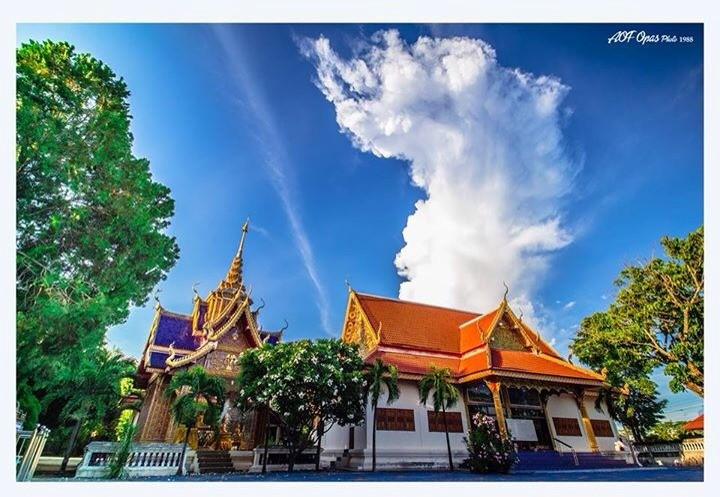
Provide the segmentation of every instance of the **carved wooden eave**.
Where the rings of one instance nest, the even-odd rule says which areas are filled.
[[[365,358],[376,348],[380,340],[379,330],[375,330],[360,303],[354,290],[350,290],[343,326],[341,339],[347,343],[355,343],[359,345],[360,349],[360,354]]]
[[[509,380],[515,384],[522,385],[523,380],[544,382],[542,383],[581,385],[596,387],[602,387],[607,385],[601,380],[583,379],[557,376],[538,373],[534,373],[506,370],[486,370],[465,376],[459,379],[459,383],[466,383],[480,379],[484,379],[490,377],[497,377],[501,379]]]

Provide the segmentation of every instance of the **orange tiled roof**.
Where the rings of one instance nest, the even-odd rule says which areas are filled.
[[[492,349],[492,369],[557,376],[600,381],[604,381],[602,376],[589,370],[576,366],[562,360],[543,354],[537,354],[530,352],[500,349]]]
[[[460,336],[458,329],[460,325],[480,315],[479,313],[451,309],[429,305],[386,298],[356,293],[359,302],[375,330],[380,330],[380,340],[382,344],[393,346],[410,346],[414,348],[447,353],[460,353]]]
[[[702,430],[704,429],[704,414],[699,415],[699,416],[683,425],[683,429],[687,431],[691,431]]]
[[[491,348],[491,363],[488,362],[487,343],[488,333],[503,305],[486,314],[464,311],[364,294],[354,293],[372,326],[379,334],[379,345],[367,356],[366,361],[371,362],[377,357],[397,367],[400,372],[411,374],[424,374],[431,365],[449,368],[453,376],[459,380],[469,375],[485,372],[491,374],[505,371],[538,374],[591,381],[604,381],[602,376],[589,370],[571,364],[558,357],[556,352],[531,329],[523,324],[527,334],[541,352],[500,349]]]

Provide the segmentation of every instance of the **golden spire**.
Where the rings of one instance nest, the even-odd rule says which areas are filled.
[[[232,261],[231,265],[226,276],[220,284],[220,288],[232,288],[236,287],[242,283],[242,253],[246,236],[249,229],[249,217],[242,226],[242,233],[236,254]]]

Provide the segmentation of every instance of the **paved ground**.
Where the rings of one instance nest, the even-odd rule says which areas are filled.
[[[465,481],[612,481],[703,481],[703,468],[669,467],[645,468],[548,471],[520,471],[504,475],[478,475],[463,471],[379,471],[374,473],[341,471],[335,472],[320,472],[270,473],[265,475],[242,473],[218,474],[193,474],[180,477],[154,477],[138,478],[133,481],[247,481],[251,482],[260,481],[286,482],[303,481],[347,481],[351,482],[362,481],[425,481],[430,482]],[[39,476],[35,481],[49,481]],[[72,479],[56,479],[67,481]]]

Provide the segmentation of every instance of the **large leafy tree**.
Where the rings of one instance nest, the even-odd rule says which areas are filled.
[[[147,160],[133,156],[127,86],[107,65],[88,54],[78,53],[67,43],[29,41],[17,49],[16,86],[16,186],[17,384],[18,399],[31,424],[48,415],[46,397],[56,389],[61,364],[75,364],[102,345],[107,327],[125,321],[131,305],[143,305],[150,291],[179,257],[175,239],[164,233],[175,208],[168,188],[152,179]]]
[[[654,257],[641,264],[624,268],[615,284],[620,288],[615,300],[606,311],[595,314],[583,320],[579,331],[572,344],[572,353],[590,366],[606,368],[611,375],[620,376],[630,369],[635,373],[630,378],[646,376],[657,367],[662,367],[671,380],[669,385],[672,391],[677,392],[687,389],[703,397],[704,392],[704,241],[703,228],[701,227],[684,238],[663,237],[661,243],[666,253],[664,258]]]
[[[376,466],[376,436],[377,414],[377,407],[380,399],[386,392],[387,396],[386,403],[390,404],[399,398],[399,391],[397,378],[398,372],[397,368],[393,365],[386,363],[381,358],[376,358],[375,362],[368,368],[365,374],[365,381],[368,395],[373,412],[372,441],[372,465],[371,470],[375,472]]]
[[[322,437],[333,425],[359,424],[364,417],[363,363],[356,345],[344,343],[338,340],[323,339],[314,341],[305,340],[269,345],[245,351],[239,359],[240,371],[236,382],[238,389],[237,404],[244,410],[265,408],[271,410],[282,427],[282,443],[288,450],[288,470],[293,471],[296,457],[312,444],[320,446]]]
[[[64,424],[72,424],[73,428],[67,444],[63,460],[59,472],[64,473],[80,432],[82,425],[99,425],[108,414],[116,415],[121,409],[122,381],[134,374],[136,366],[134,360],[124,357],[118,352],[100,348],[93,355],[82,359],[79,363],[61,365],[58,370],[56,389],[49,393],[46,400],[51,401],[61,398],[64,404],[60,413],[60,421]]]
[[[206,425],[217,430],[225,401],[226,382],[222,378],[211,375],[200,366],[194,366],[189,369],[178,372],[172,378],[165,392],[166,397],[176,396],[171,405],[171,411],[176,422],[186,427],[184,442],[176,475],[182,475],[184,458],[191,429],[196,426],[198,418],[202,417],[202,422]]]
[[[449,467],[452,472],[454,469],[448,429],[446,409],[451,408],[456,405],[459,399],[459,390],[451,383],[450,368],[440,368],[432,364],[429,370],[421,379],[418,384],[420,400],[421,404],[426,404],[432,391],[432,402],[434,413],[442,412],[449,462]]]
[[[611,416],[629,429],[636,441],[644,440],[646,432],[660,420],[667,401],[659,398],[656,384],[651,378],[655,363],[646,360],[641,356],[633,353],[626,348],[616,346],[616,337],[611,318],[608,313],[596,313],[584,319],[571,347],[573,353],[584,363],[598,370],[604,370],[609,387],[601,390],[596,406],[598,410],[604,400]]]

